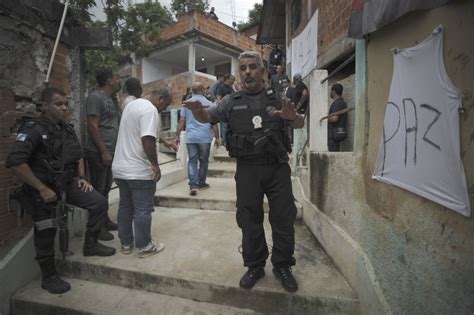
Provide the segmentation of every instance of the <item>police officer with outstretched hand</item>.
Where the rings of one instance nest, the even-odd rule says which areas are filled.
[[[295,105],[288,99],[270,89],[266,90],[263,85],[264,66],[260,54],[252,51],[245,51],[239,55],[239,71],[244,90],[228,95],[223,98],[219,107],[209,109],[198,101],[193,100],[185,101],[184,106],[191,110],[196,119],[202,122],[214,122],[220,121],[228,123],[229,127],[226,137],[226,145],[230,156],[237,159],[237,167],[235,176],[237,199],[237,222],[242,231],[242,252],[244,264],[248,269],[239,282],[240,287],[249,289],[253,287],[258,279],[265,275],[264,268],[269,252],[267,247],[263,225],[264,216],[263,207],[264,194],[268,199],[270,208],[269,217],[272,228],[273,247],[271,260],[273,267],[273,272],[287,291],[293,292],[297,290],[298,286],[290,267],[295,264],[294,253],[294,221],[296,214],[291,182],[291,172],[288,162],[288,153],[292,150],[287,132],[288,124],[294,128],[302,128],[304,124],[304,117],[296,112]]]
[[[101,244],[97,242],[98,235],[106,220],[107,200],[92,187],[84,177],[85,172],[82,149],[73,127],[65,122],[68,110],[68,101],[64,92],[56,88],[51,87],[46,89],[41,93],[42,115],[36,119],[29,119],[21,125],[18,131],[16,140],[6,161],[6,167],[11,168],[14,172],[24,183],[24,191],[30,202],[33,219],[34,223],[45,222],[55,216],[55,205],[60,195],[60,190],[65,189],[67,202],[75,206],[89,210],[89,215],[83,250],[83,256],[110,256],[115,254],[115,249]],[[61,279],[55,267],[54,242],[57,228],[53,226],[48,228],[40,228],[35,224],[34,233],[34,243],[36,251],[36,257],[42,272],[42,288],[54,294],[61,294],[71,289],[69,283]],[[64,171],[65,181],[65,187],[59,186],[57,174]]]

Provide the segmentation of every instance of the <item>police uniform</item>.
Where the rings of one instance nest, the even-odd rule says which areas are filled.
[[[229,127],[226,144],[230,156],[237,158],[237,167],[235,176],[237,197],[237,222],[243,233],[242,250],[244,265],[250,268],[260,267],[264,266],[269,253],[266,242],[263,224],[264,217],[263,206],[264,194],[268,199],[270,208],[269,217],[272,228],[273,247],[271,261],[274,266],[283,265],[289,266],[294,265],[294,221],[296,214],[291,182],[291,170],[288,164],[288,152],[291,152],[291,146],[287,131],[288,123],[283,119],[271,115],[272,111],[278,109],[281,105],[281,95],[270,90],[264,90],[256,95],[249,95],[242,91],[230,95],[224,98],[220,106],[210,112],[212,119],[228,122]]]
[[[29,120],[21,125],[18,131],[16,140],[6,161],[6,167],[14,167],[25,163],[29,165],[36,177],[57,194],[58,199],[60,195],[56,175],[51,172],[53,168],[56,171],[60,170],[63,145],[66,151],[64,162],[64,168],[67,180],[66,190],[67,202],[73,205],[90,210],[87,226],[86,240],[89,244],[96,247],[96,236],[104,224],[108,205],[104,197],[96,191],[84,192],[78,186],[78,180],[75,176],[77,163],[82,157],[82,150],[78,139],[72,126],[61,122],[57,124],[53,123],[43,115],[37,119]],[[34,243],[36,251],[36,257],[44,276],[56,273],[54,262],[54,240],[57,228],[50,228],[39,231],[34,228]],[[33,220],[35,222],[50,219],[55,208],[55,203],[45,203],[37,190],[25,183],[24,190],[30,200]]]

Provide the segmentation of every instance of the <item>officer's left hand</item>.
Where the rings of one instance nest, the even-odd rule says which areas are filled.
[[[89,192],[93,190],[93,188],[92,186],[87,180],[83,179],[79,179],[78,182],[78,187],[84,192]]]
[[[283,119],[286,119],[291,121],[295,120],[297,116],[295,104],[288,98],[287,97],[283,97],[281,102],[282,106],[281,109],[272,111],[272,115],[273,115],[277,116]]]

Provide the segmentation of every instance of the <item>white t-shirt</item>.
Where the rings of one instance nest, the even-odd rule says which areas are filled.
[[[128,95],[122,103],[121,106],[122,113],[126,105],[135,100],[136,100],[136,97],[132,95]]]
[[[158,140],[160,125],[160,120],[158,110],[150,101],[140,98],[129,103],[125,108],[122,115],[114,158],[112,166],[113,178],[135,180],[152,180],[153,176],[150,163],[143,149],[141,138],[145,136],[153,136]]]

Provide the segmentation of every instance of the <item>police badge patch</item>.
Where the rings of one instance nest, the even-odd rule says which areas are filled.
[[[23,142],[27,139],[28,135],[24,133],[19,133],[16,138],[16,141],[20,141]]]

